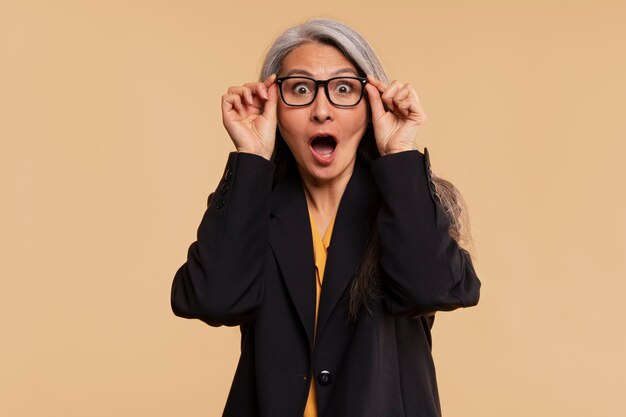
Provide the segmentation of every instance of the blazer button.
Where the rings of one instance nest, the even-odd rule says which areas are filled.
[[[318,374],[318,382],[320,385],[325,387],[331,385],[333,381],[333,375],[330,371],[324,370]]]
[[[221,195],[223,195],[227,194],[230,189],[230,186],[228,184],[224,184],[221,189],[220,192]]]
[[[216,206],[217,209],[220,209],[224,207],[226,202],[224,201],[226,200],[221,199],[217,201]]]
[[[232,172],[230,168],[227,168],[224,175],[224,179],[225,181],[229,181],[230,180],[232,176]]]

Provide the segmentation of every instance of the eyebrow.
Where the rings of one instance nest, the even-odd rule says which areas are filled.
[[[314,78],[313,74],[306,70],[297,68],[294,68],[287,72],[284,76],[298,75],[302,75]],[[337,70],[330,74],[331,77],[337,76],[342,74],[349,73],[354,75],[358,75],[354,69],[349,67],[344,67],[346,68],[341,68]]]

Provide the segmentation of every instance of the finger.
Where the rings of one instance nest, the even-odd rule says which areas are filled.
[[[402,113],[402,115],[408,119],[413,121],[419,124],[423,124],[427,119],[426,115],[421,107],[419,103],[414,97],[410,96],[398,104],[398,108]]]
[[[371,110],[372,116],[372,120],[375,121],[379,119],[384,116],[386,112],[383,104],[379,90],[374,85],[366,84],[365,88],[366,88],[368,98]]]
[[[384,94],[389,89],[390,85],[381,80],[379,80],[371,75],[367,75],[368,82],[375,86],[380,93]],[[388,99],[387,97],[383,96],[383,103],[386,108],[391,111],[395,111],[395,106],[392,100]]]
[[[422,124],[427,121],[427,116],[422,107],[419,101],[413,101],[411,106],[409,110],[410,110],[412,114],[410,118],[420,124]]]
[[[414,101],[419,104],[419,99],[416,92],[414,87],[409,83],[406,83],[398,92],[393,100],[398,101],[408,99],[410,99]]]
[[[268,98],[265,102],[263,108],[263,116],[268,119],[273,121],[276,120],[276,113],[278,93],[278,86],[275,84],[271,84],[268,89]]]
[[[407,95],[412,97],[412,98],[418,105],[421,109],[421,106],[419,98],[415,89],[410,83],[405,83],[401,90],[401,91],[405,91],[409,94]]]
[[[241,96],[237,94],[227,94],[223,96],[223,103],[230,105],[231,109],[234,107],[239,112],[243,111],[243,106],[241,102]]]
[[[237,95],[233,95],[233,104],[235,109],[239,112],[243,112],[244,108],[242,103],[241,96]]]
[[[407,89],[403,87],[392,97],[393,102],[397,105],[399,103],[405,100],[410,97],[411,93],[410,89]]]
[[[242,92],[242,86],[230,86],[227,91],[228,94],[241,94]]]
[[[243,91],[244,97],[247,103],[251,105],[253,104],[252,90],[249,88],[244,86],[243,89]]]
[[[238,95],[242,98],[248,103],[253,104],[252,93],[249,87],[245,86],[233,86],[228,89],[228,93]]]
[[[421,124],[427,120],[427,117],[423,109],[422,105],[416,92],[414,88],[410,86],[411,93],[407,100],[409,100],[412,105],[408,108],[411,113],[409,118]]]
[[[381,96],[384,103],[391,107],[395,106],[393,99],[393,98],[402,87],[403,86],[399,81],[395,80],[385,89],[385,90]]]
[[[422,122],[424,122],[427,120],[427,116],[424,110],[423,109],[421,102],[416,92],[414,91],[415,112],[419,114],[419,117]]]
[[[265,90],[265,100],[273,100],[273,104],[270,105],[274,108],[273,112],[274,112],[272,117],[276,118],[275,111],[277,101],[278,87],[276,83],[277,74],[273,72],[263,83]],[[274,86],[274,95],[272,99],[270,93],[271,86]]]
[[[277,74],[273,73],[267,78],[265,79],[263,83],[266,88],[269,88],[275,81],[277,77]]]
[[[264,84],[263,82],[257,82],[253,83],[250,83],[244,84],[244,86],[250,88],[251,91],[253,95],[258,96],[264,100],[268,100],[267,92],[267,88]]]
[[[389,86],[384,82],[380,80],[379,80],[371,75],[367,75],[368,82],[378,89],[381,93],[385,91],[385,89]]]
[[[397,103],[396,108],[399,111],[406,117],[407,116],[411,113],[412,108],[414,108],[414,104],[415,103],[410,100],[404,100]]]
[[[394,111],[398,111],[399,110],[403,111],[403,114],[406,115],[404,111],[410,107],[412,101],[410,97],[407,97],[400,99],[396,96],[394,98],[393,96]]]
[[[269,98],[267,88],[264,84],[260,84],[257,88],[257,90],[256,90],[259,96],[265,100],[266,100]]]
[[[233,101],[228,99],[229,94],[226,94],[222,96],[221,106],[223,115],[232,110],[233,106],[232,102]]]

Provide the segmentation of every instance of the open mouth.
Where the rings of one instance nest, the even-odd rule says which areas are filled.
[[[324,163],[328,163],[332,160],[337,144],[336,139],[331,136],[318,136],[313,139],[310,144],[314,157],[320,162]]]

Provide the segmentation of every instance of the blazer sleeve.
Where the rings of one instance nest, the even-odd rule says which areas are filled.
[[[171,290],[171,306],[175,315],[186,318],[197,318],[212,326],[227,325],[237,325],[252,320],[263,296],[264,285],[261,276],[267,246],[270,212],[270,201],[274,164],[259,156],[251,154],[231,152],[223,176],[215,192],[210,195],[207,208],[197,231],[197,240],[189,246],[187,261],[176,271]]]
[[[382,204],[376,220],[381,247],[380,265],[383,277],[382,282],[385,304],[393,314],[407,316],[430,315],[437,311],[447,311],[478,304],[481,283],[476,274],[468,252],[461,248],[449,233],[450,221],[435,190],[428,151],[425,147],[423,154],[419,151],[407,151],[380,157],[373,163],[372,172],[381,194]]]

